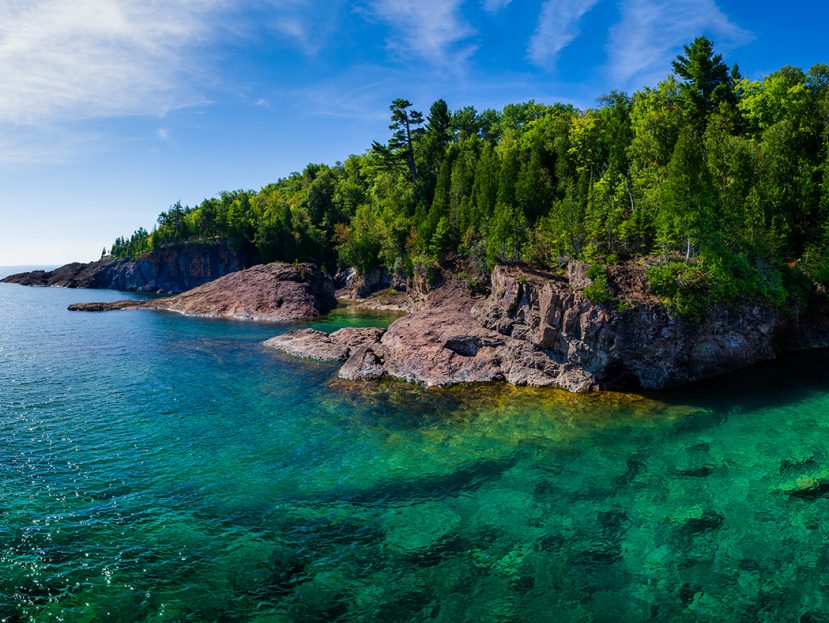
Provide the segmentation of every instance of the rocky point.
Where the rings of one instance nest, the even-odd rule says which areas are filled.
[[[186,291],[251,265],[252,261],[246,254],[235,250],[223,242],[213,241],[184,243],[162,247],[144,254],[134,260],[107,257],[90,263],[71,263],[51,271],[40,270],[12,275],[0,280],[4,282],[30,286],[50,286],[74,288],[111,289],[128,291],[171,294]]]
[[[313,264],[296,264],[273,263],[257,266],[230,274],[176,296],[143,301],[118,301],[110,303],[83,303],[69,306],[70,311],[102,311],[132,309],[152,309],[176,312],[191,316],[273,322],[290,322],[312,319],[328,312],[336,306],[332,279]]]

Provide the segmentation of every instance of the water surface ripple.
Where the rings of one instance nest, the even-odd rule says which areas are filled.
[[[562,392],[480,387],[433,391],[396,383],[359,386],[336,381],[331,365],[305,363],[266,351],[259,342],[286,328],[137,311],[76,315],[64,310],[71,301],[123,299],[123,293],[0,286],[0,621],[646,621],[829,621],[829,461],[826,444],[829,421],[829,354],[796,356],[713,383],[658,396],[572,396]],[[324,328],[383,323],[386,318],[334,315],[315,324]]]

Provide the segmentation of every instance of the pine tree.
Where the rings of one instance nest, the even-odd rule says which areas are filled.
[[[421,157],[421,164],[418,170],[421,181],[421,195],[422,203],[427,207],[431,205],[438,176],[448,146],[453,140],[452,122],[451,117],[447,104],[442,98],[432,104],[427,120],[422,142]]]
[[[672,65],[675,73],[685,81],[681,84],[681,94],[687,111],[693,120],[701,121],[722,103],[735,104],[734,81],[721,55],[714,53],[712,42],[704,37],[697,37],[690,46],[684,46],[684,55],[679,55]]]
[[[401,158],[408,166],[412,183],[416,188],[417,184],[417,168],[415,158],[415,143],[424,133],[422,126],[424,122],[422,113],[411,109],[412,103],[404,99],[395,99],[390,106],[391,114],[391,123],[389,127],[393,134],[385,146],[375,141],[372,148],[389,162]]]

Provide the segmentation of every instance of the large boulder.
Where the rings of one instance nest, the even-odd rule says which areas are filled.
[[[385,330],[380,328],[344,328],[329,334],[313,329],[307,328],[288,332],[270,339],[263,343],[266,347],[281,351],[294,356],[321,361],[338,361],[343,362],[361,347],[379,342]]]
[[[593,387],[589,379],[577,372],[572,373],[566,363],[552,359],[530,342],[501,333],[483,325],[473,311],[479,301],[463,282],[453,281],[431,294],[426,307],[396,321],[389,328],[378,343],[365,345],[350,357],[340,371],[340,377],[352,380],[365,380],[388,377],[434,386],[497,381],[506,381],[513,384],[538,386],[559,385],[574,391],[586,391]]]

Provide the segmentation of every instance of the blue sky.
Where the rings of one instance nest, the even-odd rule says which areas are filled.
[[[829,60],[825,26],[829,21],[829,3],[818,0],[783,5],[767,0],[330,0],[31,0],[0,4],[0,242],[0,265],[94,260],[115,237],[152,224],[159,212],[178,200],[190,205],[223,189],[258,188],[312,162],[334,163],[386,137],[388,103],[397,96],[412,100],[424,113],[435,98],[444,97],[453,108],[471,104],[480,109],[533,98],[548,103],[564,100],[586,108],[610,89],[634,90],[668,75],[672,56],[698,33],[709,35],[730,62],[738,62],[747,77],[758,78],[788,63],[805,67]]]

